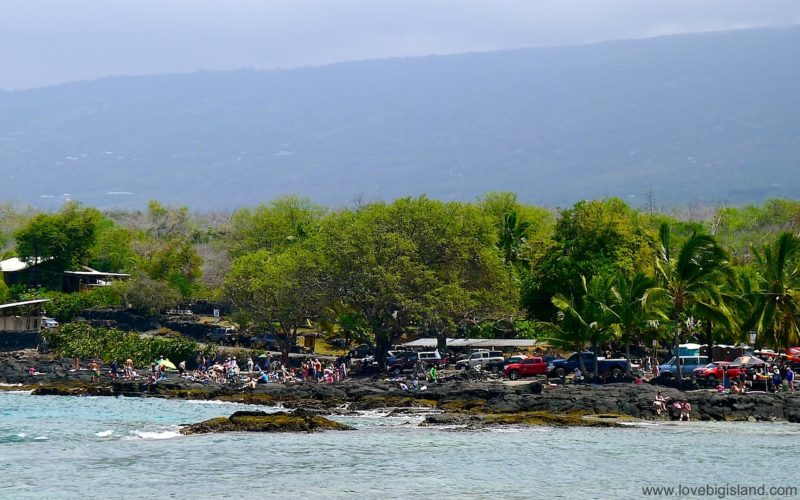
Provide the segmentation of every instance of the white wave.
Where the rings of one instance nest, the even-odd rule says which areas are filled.
[[[24,438],[28,435],[25,433],[19,433],[15,435],[18,437],[21,438],[25,439]]]
[[[6,383],[0,382],[0,387],[19,387],[23,385],[22,383],[10,384],[12,383]]]
[[[664,424],[658,424],[660,423],[650,422],[626,422],[617,422],[617,425],[623,426],[634,427],[658,427]]]
[[[33,440],[40,441],[49,440],[49,437],[45,436],[36,436],[38,437],[33,438]]]
[[[161,440],[174,438],[180,436],[179,430],[157,431],[149,431],[135,430],[130,432],[128,437],[122,438],[127,440],[134,439]]]
[[[109,430],[100,431],[96,433],[95,432],[95,436],[100,437],[106,437],[110,436],[114,434],[114,431],[109,429]]]

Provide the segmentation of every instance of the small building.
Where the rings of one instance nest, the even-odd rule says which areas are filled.
[[[35,348],[39,346],[41,338],[40,332],[42,327],[42,305],[50,299],[38,299],[34,300],[12,303],[0,304],[0,351],[11,351]]]
[[[42,308],[42,304],[49,301],[49,299],[38,299],[34,300],[12,303],[0,304],[0,333],[13,332],[19,332],[28,333],[39,332],[41,328]]]
[[[126,279],[131,275],[123,273],[102,272],[85,266],[81,266],[82,270],[78,271],[65,271],[62,283],[62,290],[67,293],[80,291],[103,286],[108,286],[116,280]]]
[[[53,272],[41,269],[41,264],[50,259],[46,258],[39,258],[34,262],[30,262],[14,257],[0,262],[0,271],[7,286],[23,285],[27,287],[35,287],[40,286],[45,282],[59,289],[58,280],[53,283],[53,279],[45,280],[48,276],[52,277]],[[105,272],[96,270],[82,265],[80,270],[64,271],[60,278],[60,290],[68,293],[80,291],[100,286],[107,286],[116,280],[129,278],[130,274]]]

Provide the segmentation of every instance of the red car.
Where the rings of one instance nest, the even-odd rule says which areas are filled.
[[[505,366],[502,373],[512,380],[516,380],[521,377],[539,375],[546,375],[548,363],[544,361],[542,357],[529,357],[531,358],[526,358],[516,363],[511,363]]]
[[[723,371],[726,371],[726,376],[730,379],[734,379],[738,378],[740,371],[740,367],[728,367],[732,362],[722,361],[710,363],[703,368],[697,368],[693,371],[693,375],[697,378],[702,378],[712,380],[723,380]]]

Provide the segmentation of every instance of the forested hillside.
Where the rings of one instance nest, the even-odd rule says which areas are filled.
[[[67,197],[100,207],[143,207],[153,198],[202,210],[226,209],[255,204],[285,193],[297,193],[337,207],[358,199],[373,200],[425,193],[436,199],[471,200],[489,190],[516,190],[525,202],[566,207],[580,199],[617,196],[643,207],[645,194],[652,187],[660,204],[684,202],[760,202],[771,196],[794,197],[800,188],[800,98],[797,91],[800,81],[800,29],[743,31],[604,43],[594,45],[346,63],[326,67],[276,71],[241,71],[169,76],[111,78],[36,90],[0,93],[0,199],[55,208]]]

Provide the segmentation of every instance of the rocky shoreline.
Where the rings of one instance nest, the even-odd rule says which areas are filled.
[[[658,389],[672,401],[687,399],[692,405],[691,420],[714,421],[778,421],[800,422],[800,394],[772,394],[751,392],[743,395],[719,394],[712,390],[682,390],[650,384],[617,383],[602,385],[560,385],[553,387],[537,381],[510,383],[501,379],[473,380],[454,376],[441,383],[428,385],[427,390],[400,390],[395,382],[374,378],[354,378],[337,383],[262,384],[253,389],[238,386],[187,382],[173,375],[149,388],[143,381],[116,380],[91,383],[88,371],[70,372],[68,360],[37,359],[38,375],[29,375],[26,366],[31,360],[23,354],[5,353],[0,358],[0,382],[6,384],[5,389],[29,390],[38,395],[84,395],[216,400],[249,404],[275,405],[304,410],[317,415],[339,415],[368,410],[384,409],[388,412],[411,412],[423,410],[428,413],[423,425],[456,425],[469,428],[506,425],[567,425],[608,426],[633,421],[677,420],[678,411],[670,406],[666,412],[656,416],[652,404]]]

